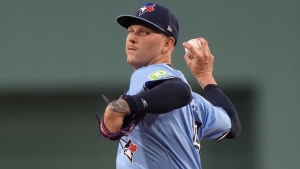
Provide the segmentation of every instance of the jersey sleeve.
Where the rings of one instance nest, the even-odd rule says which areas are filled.
[[[228,133],[230,131],[231,125],[230,119],[226,112],[220,107],[214,106],[209,102],[197,93],[193,93],[195,107],[194,112],[195,119],[201,123],[201,130],[198,131],[202,133],[197,134],[200,135],[204,138],[211,140],[219,141],[223,139]]]
[[[162,81],[173,78],[176,78],[177,76],[173,69],[166,65],[162,65],[161,64],[157,65],[153,65],[143,68],[141,68],[135,71],[132,76],[131,78],[130,87],[129,91],[133,92],[129,94],[136,94],[143,90],[147,90],[152,88],[158,84]]]

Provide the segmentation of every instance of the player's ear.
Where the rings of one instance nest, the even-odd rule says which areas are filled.
[[[167,37],[164,42],[164,47],[163,45],[162,53],[164,53],[169,50],[173,48],[174,47],[175,39],[172,37]]]
[[[166,40],[165,44],[166,46],[170,46],[173,47],[175,43],[175,39],[172,37],[168,37]]]

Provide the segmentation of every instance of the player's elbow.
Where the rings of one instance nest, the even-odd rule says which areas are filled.
[[[175,105],[177,105],[170,110],[172,110],[175,108],[179,108],[185,106],[191,102],[192,100],[192,95],[191,91],[190,86],[181,79],[179,78],[175,78],[173,79],[168,81],[168,86],[166,86],[165,91],[166,92],[168,93],[167,96],[171,96],[173,97],[168,97],[168,103],[165,104]]]
[[[237,131],[231,130],[226,137],[228,139],[234,139],[238,137],[240,133],[241,132]]]
[[[181,91],[180,89],[181,93],[181,96],[183,97],[181,97],[183,101],[182,104],[182,106],[184,106],[188,104],[192,101],[192,93],[191,93],[189,85],[185,83],[185,84],[181,86]]]
[[[241,125],[239,119],[237,122],[236,120],[233,124],[232,122],[232,126],[230,132],[227,134],[226,138],[229,139],[234,139],[238,137],[240,135],[241,131]]]

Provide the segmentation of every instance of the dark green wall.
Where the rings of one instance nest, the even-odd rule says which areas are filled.
[[[132,14],[144,2],[140,1],[52,0],[0,0],[0,169],[31,168],[114,168],[117,143],[111,142],[98,137],[96,114],[102,115],[105,105],[101,93],[115,98],[127,88],[132,70],[125,62],[124,46],[126,31],[116,23],[115,19],[118,15],[127,13]],[[158,2],[169,7],[177,17],[180,23],[180,35],[178,45],[174,52],[173,66],[183,72],[194,89],[198,91],[196,82],[184,62],[183,58],[184,50],[181,43],[190,39],[201,36],[208,40],[211,51],[215,57],[214,76],[224,90],[231,96],[239,111],[242,122],[242,136],[237,140],[218,143],[203,141],[202,146],[202,161],[206,168],[217,167],[221,163],[232,168],[257,168],[266,169],[297,168],[300,164],[298,156],[299,149],[298,142],[300,138],[298,121],[300,117],[298,112],[300,79],[299,75],[300,52],[299,48],[300,34],[300,1],[296,0],[281,1],[277,0],[253,1],[171,1],[163,0]]]
[[[1,135],[0,168],[7,169],[38,169],[42,168],[46,169],[61,168],[67,169],[96,168],[110,169],[115,167],[115,159],[118,142],[114,142],[106,140],[102,137],[98,138],[99,131],[97,127],[98,125],[96,114],[101,117],[106,105],[105,101],[100,97],[101,93],[96,92],[94,93],[68,93],[54,94],[32,95],[13,95],[0,97],[1,115],[1,123],[0,131]],[[252,131],[254,116],[252,105],[255,96],[250,88],[230,90],[225,88],[225,91],[235,104],[238,111],[246,113],[240,116],[241,120],[244,125],[244,133],[236,140],[230,141],[226,140],[219,143],[204,140],[201,144],[203,166],[206,168],[227,168],[238,169],[242,168],[253,169],[256,160]],[[118,98],[117,91],[112,91],[107,97],[112,98]]]

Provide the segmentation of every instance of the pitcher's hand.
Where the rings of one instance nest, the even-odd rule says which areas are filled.
[[[197,38],[201,43],[202,44],[200,50],[190,44],[186,42],[183,43],[183,46],[189,50],[193,56],[194,57],[191,57],[187,54],[185,54],[184,58],[188,67],[197,80],[200,85],[204,89],[205,86],[209,84],[217,84],[212,75],[213,69],[214,57],[210,52],[208,45],[208,42],[203,38]]]

